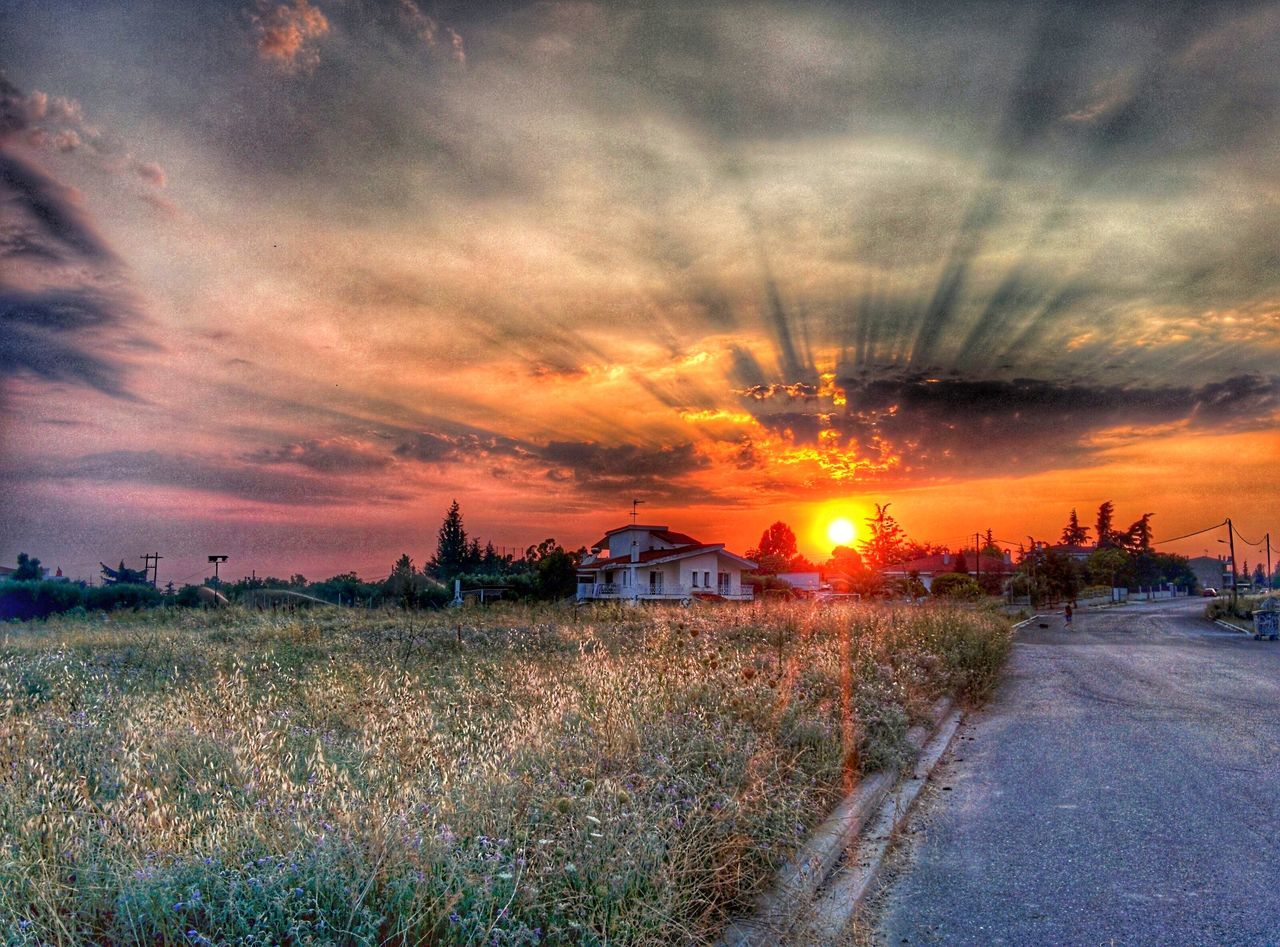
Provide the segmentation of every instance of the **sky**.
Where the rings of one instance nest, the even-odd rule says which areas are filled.
[[[826,523],[886,504],[913,538],[954,544],[988,526],[1003,540],[1055,539],[1073,506],[1088,523],[1100,501],[1114,500],[1120,526],[1151,511],[1157,541],[1231,518],[1249,540],[1280,524],[1276,486],[1280,441],[1280,2],[430,3],[426,0],[227,0],[219,2],[4,0],[0,19],[0,563],[24,550],[76,577],[160,551],[162,581],[204,577],[206,554],[229,554],[227,574],[385,575],[400,552],[428,559],[443,512],[456,497],[472,535],[510,549],[552,536],[571,548],[590,543],[643,500],[642,517],[742,551],[776,518],[790,522],[810,556],[827,556]],[[1221,530],[1167,548],[1217,554]]]

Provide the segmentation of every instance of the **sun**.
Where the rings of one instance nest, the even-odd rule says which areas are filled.
[[[855,534],[855,527],[849,519],[841,517],[831,521],[827,528],[828,539],[834,544],[840,546],[846,546],[853,541]]]

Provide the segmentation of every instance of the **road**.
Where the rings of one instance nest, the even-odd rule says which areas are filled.
[[[1020,631],[1006,679],[989,705],[970,716],[933,779],[867,911],[872,940],[884,944],[1280,944],[1280,643],[1260,642],[1204,621],[1202,599],[1081,612],[1068,632],[1060,615]]]

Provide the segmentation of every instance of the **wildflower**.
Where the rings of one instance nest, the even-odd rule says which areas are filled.
[[[461,918],[455,911],[449,915],[449,920],[451,924],[458,924],[461,922]]]

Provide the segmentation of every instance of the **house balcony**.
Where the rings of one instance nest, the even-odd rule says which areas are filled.
[[[577,599],[581,601],[599,600],[682,601],[696,597],[717,598],[732,601],[753,601],[753,588],[749,586],[727,585],[710,588],[677,584],[623,586],[615,583],[580,583],[578,587]]]

